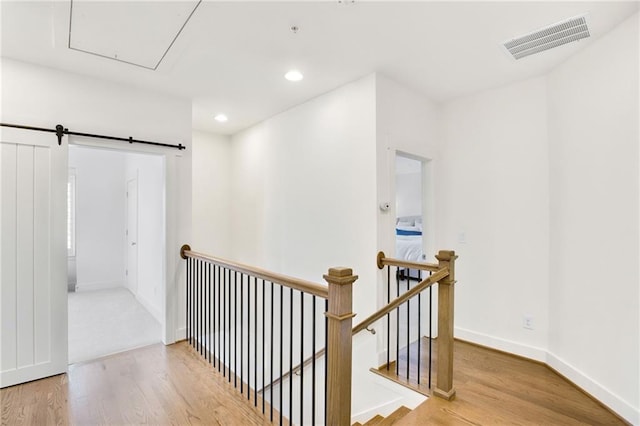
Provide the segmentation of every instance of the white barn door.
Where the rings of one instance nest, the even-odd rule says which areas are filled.
[[[66,191],[68,170],[67,141],[58,147],[55,134],[2,128],[0,136],[0,236],[0,318],[1,322],[0,351],[0,388],[65,372],[67,368],[67,308]]]

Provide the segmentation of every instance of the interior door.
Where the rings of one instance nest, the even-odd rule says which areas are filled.
[[[53,134],[3,128],[0,137],[0,230],[1,234],[0,255],[0,315],[1,321],[0,388],[65,372],[67,368],[67,250],[66,197],[68,152],[66,140],[59,147]]]
[[[132,179],[127,181],[127,283],[128,287],[133,294],[137,296],[138,264],[138,248],[137,244],[138,240],[138,184],[137,179]]]

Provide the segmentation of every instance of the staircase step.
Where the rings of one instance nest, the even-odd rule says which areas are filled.
[[[379,425],[383,420],[384,422],[384,417],[380,415],[376,415],[364,424],[363,426],[370,426]]]
[[[351,426],[363,426],[360,422],[356,422]]]
[[[407,414],[412,411],[403,405],[396,410],[388,416],[381,422],[377,426],[390,426],[392,425],[401,419]]]

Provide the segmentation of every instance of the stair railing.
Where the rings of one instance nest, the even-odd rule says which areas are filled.
[[[349,425],[351,416],[352,317],[352,285],[358,279],[349,268],[330,268],[324,277],[327,286],[192,251],[188,245],[184,245],[179,252],[186,263],[186,340],[203,357],[271,421],[281,424],[312,424]],[[299,365],[311,365],[310,377],[304,374],[304,368],[299,368],[294,390],[294,379],[291,375],[296,357]],[[318,348],[327,348],[323,366],[316,354]],[[304,394],[308,387],[311,394]]]
[[[455,395],[453,384],[453,342],[454,268],[457,257],[453,251],[440,251],[436,257],[439,263],[410,262],[386,257],[381,251],[377,257],[378,269],[386,267],[389,287],[391,266],[396,267],[396,278],[400,269],[426,271],[432,274],[410,289],[391,300],[388,292],[388,303],[352,328],[352,287],[357,278],[349,268],[331,268],[323,277],[329,285],[323,285],[192,251],[187,244],[179,252],[186,261],[186,340],[231,383],[246,396],[271,421],[278,420],[280,424],[308,423],[315,424],[322,418],[327,425],[349,425],[351,420],[351,393],[352,337],[386,316],[388,326],[390,314],[405,305],[438,283],[437,383],[433,394],[451,401]],[[299,403],[294,402],[293,373],[299,378],[296,393]],[[311,382],[311,396],[303,394],[305,379]],[[305,376],[304,371],[311,366],[311,377]],[[305,346],[310,328],[311,342]],[[288,399],[284,391],[286,384],[289,389]],[[317,378],[322,375],[324,369],[324,383]],[[305,413],[305,406],[309,400],[311,405]],[[324,355],[324,365],[318,360]],[[318,386],[323,390],[316,394]],[[279,394],[274,395],[275,386]]]
[[[420,352],[422,335],[420,327],[422,321],[420,314],[421,305],[420,296],[425,290],[429,289],[429,331],[427,336],[429,348],[428,376],[429,388],[431,388],[431,345],[432,341],[431,324],[431,291],[434,285],[438,283],[438,336],[436,340],[437,350],[436,386],[432,394],[451,401],[455,396],[455,390],[453,386],[454,303],[455,261],[458,256],[452,251],[440,251],[436,256],[438,263],[414,262],[391,258],[387,258],[383,252],[379,252],[377,258],[377,265],[379,269],[387,268],[387,304],[353,328],[354,334],[368,328],[375,322],[385,317],[387,321],[387,370],[391,362],[390,357],[391,313],[395,311],[396,331],[395,335],[396,343],[396,374],[401,375],[398,369],[400,354],[400,307],[404,307],[407,320],[407,335],[405,351],[406,361],[406,377],[408,381],[411,360],[410,347],[410,302],[417,298],[418,321],[416,369],[416,375],[418,386],[420,382],[421,368],[420,364],[421,356]],[[391,300],[391,266],[396,267],[397,298]],[[420,271],[419,276],[421,281],[411,288],[410,279],[412,270]],[[401,294],[400,281],[406,279],[407,291]],[[421,271],[429,272],[430,276],[422,280]],[[402,272],[408,270],[408,275]]]

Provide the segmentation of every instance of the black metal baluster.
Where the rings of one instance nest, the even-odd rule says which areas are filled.
[[[186,337],[188,342],[191,343],[190,328],[190,312],[191,308],[190,304],[190,300],[191,294],[190,296],[191,278],[190,274],[191,272],[191,258],[187,258],[186,261],[186,319],[185,317],[186,323],[185,322],[186,332]]]
[[[202,356],[202,309],[203,305],[202,294],[202,269],[201,271],[202,261],[198,259],[197,266],[197,273],[198,279],[197,277],[198,284],[197,282],[198,290],[198,334],[198,350]]]
[[[417,363],[417,381],[418,387],[420,384],[420,379],[421,357],[421,291],[418,295],[418,339],[417,341],[418,345],[417,352],[418,350]],[[422,271],[419,270],[418,273],[419,281],[422,282],[421,275],[422,277]]]
[[[396,375],[399,375],[399,334],[400,306],[396,309]],[[400,293],[399,267],[396,271],[396,276],[397,292],[396,297],[399,297]]]
[[[224,279],[222,289],[223,293],[222,304],[223,311],[222,320],[222,328],[221,332],[223,333],[221,341],[222,343],[222,352],[223,364],[222,368],[223,376],[224,378],[226,375],[227,364],[226,349],[226,338],[227,334],[226,330],[227,326],[227,319],[226,321],[228,300],[227,293],[228,271],[225,267],[223,273]]]
[[[304,293],[300,290],[300,319],[301,317],[300,339],[300,378],[300,425],[304,424],[303,413],[304,380],[304,321]]]
[[[197,306],[198,308],[197,299],[197,291],[198,287],[197,278],[197,260],[194,258],[192,268],[192,279],[193,277],[192,286],[192,320],[192,346],[196,351],[197,347]]]
[[[265,387],[266,381],[265,358],[266,354],[265,341],[265,320],[266,294],[265,281],[266,280],[262,279],[262,371],[262,387],[263,391],[262,400],[262,413],[265,414],[265,402],[266,392]]]
[[[406,363],[406,374],[407,380],[409,380],[410,374],[409,368],[410,364],[410,306],[411,300],[409,299],[406,303],[406,316],[407,320],[406,323],[407,329],[406,338],[407,342],[406,347],[406,354],[407,358]],[[407,279],[407,291],[411,290],[410,289],[411,277],[411,269],[407,269],[408,274]]]
[[[218,304],[217,315],[218,323],[217,327],[218,337],[218,346],[217,350],[218,366],[218,371],[220,372],[222,368],[222,361],[223,357],[222,350],[223,347],[221,339],[223,335],[222,316],[224,303],[224,299],[222,295],[222,288],[225,282],[224,275],[224,269],[218,266]]]
[[[218,343],[217,350],[217,361],[218,371],[221,372],[221,359],[222,361],[221,346],[222,348],[221,341],[222,330],[221,321],[221,314],[222,308],[221,303],[223,303],[221,286],[224,281],[223,277],[221,277],[221,268],[222,267],[218,266],[216,267],[217,271],[218,284],[217,293],[218,297],[217,306],[217,343]],[[222,273],[224,273],[223,269]]]
[[[390,312],[387,315],[387,371],[389,371],[390,367]],[[387,304],[391,303],[390,302],[390,274],[391,266],[387,264]]]
[[[216,332],[219,328],[217,325],[216,320],[219,306],[217,305],[218,301],[218,294],[216,289],[218,282],[218,266],[214,264],[212,267],[213,278],[212,293],[212,350],[213,364],[214,370],[219,362],[218,355],[216,349],[216,345],[217,341],[216,336]]]
[[[247,392],[247,399],[250,400],[250,393],[251,373],[250,369],[251,357],[250,343],[251,321],[251,312],[250,305],[251,301],[250,280],[251,276],[247,275],[247,283],[246,297],[247,307],[246,311],[247,327],[246,334],[247,342],[246,340],[247,362],[246,364],[247,368],[247,380],[246,384]],[[244,355],[242,359],[244,363]]]
[[[293,391],[293,331],[293,288],[290,288],[289,297],[289,302],[290,308],[289,312],[290,318],[290,333],[289,362],[290,360],[289,369],[289,418],[290,422],[293,422],[293,403],[292,399]]]
[[[328,365],[329,342],[328,339],[328,316],[325,315],[325,358],[325,367],[324,365],[325,372],[324,377],[325,375],[324,384],[324,420],[325,426],[327,421],[327,387]],[[325,301],[325,312],[329,312],[328,311],[329,302],[327,298]]]
[[[240,386],[241,394],[243,393],[244,387],[243,375],[244,371],[244,349],[243,345],[244,323],[243,319],[244,313],[244,274],[241,274],[240,277]]]
[[[258,332],[258,324],[257,320],[258,312],[258,308],[257,304],[258,296],[257,277],[254,277],[254,407],[257,407],[257,376],[258,354],[257,340]]]
[[[206,314],[205,323],[205,358],[211,363],[210,344],[210,339],[209,335],[210,327],[210,307],[210,283],[211,285],[210,263],[206,262],[205,265],[206,287],[205,290],[205,310]]]
[[[429,358],[428,381],[428,388],[431,389],[432,369],[432,291],[433,285],[429,287]],[[431,271],[428,275],[431,276]]]
[[[274,361],[273,357],[274,339],[274,329],[273,325],[274,319],[273,313],[274,289],[274,284],[275,283],[271,282],[271,308],[270,312],[271,320],[270,345],[270,387],[269,385],[270,393],[270,421],[273,422],[273,371]]]
[[[209,329],[208,340],[209,360],[210,364],[213,364],[213,342],[212,344],[214,329],[212,322],[212,315],[214,307],[213,303],[214,299],[213,294],[213,268],[212,264],[208,264],[209,273],[209,285],[208,290],[209,294],[208,298],[209,312],[208,325]]]
[[[238,344],[237,339],[237,281],[238,274],[236,270],[234,273],[233,292],[233,300],[234,304],[233,313],[233,333],[234,337],[233,346],[233,354],[234,366],[233,370],[234,376],[234,388],[237,388],[237,348]]]
[[[282,425],[283,423],[282,409],[283,407],[283,385],[282,381],[283,371],[283,363],[284,359],[283,354],[283,310],[284,308],[283,303],[284,287],[280,284],[280,333],[279,337],[280,345],[280,352],[279,350],[280,358],[280,372],[279,370],[281,380],[279,384],[279,424]]]
[[[315,415],[316,409],[315,405],[316,397],[316,359],[315,355],[316,349],[316,297],[314,294],[312,297],[312,382],[311,417],[312,415],[311,424],[315,426]]]

